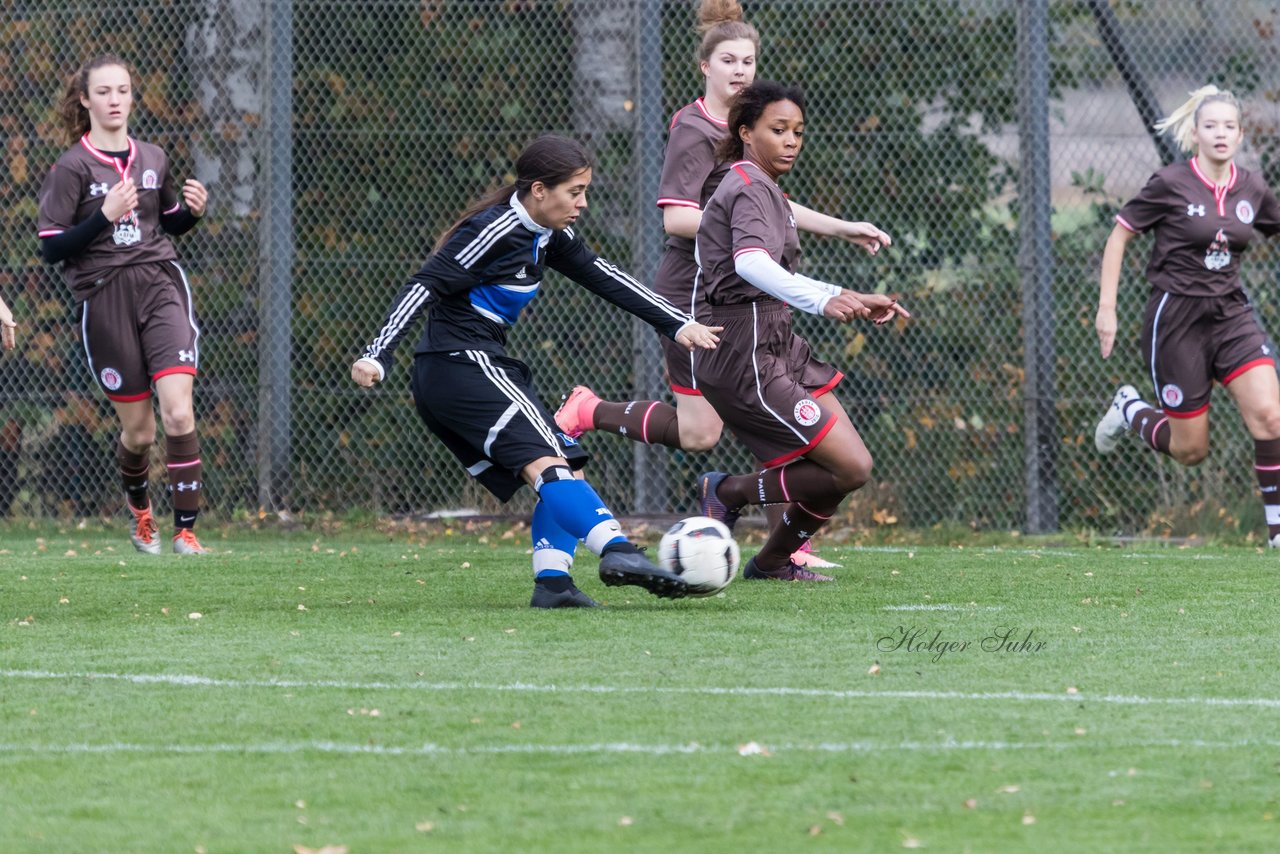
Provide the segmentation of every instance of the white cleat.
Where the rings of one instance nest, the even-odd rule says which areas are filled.
[[[1141,399],[1138,391],[1131,385],[1123,385],[1117,389],[1110,406],[1097,425],[1095,432],[1095,444],[1099,453],[1108,454],[1115,450],[1121,438],[1128,430],[1128,423],[1125,417],[1125,408],[1128,403]]]
[[[1269,548],[1274,549],[1280,549],[1280,534],[1277,534],[1268,541]]]
[[[192,529],[183,528],[173,537],[173,553],[181,555],[204,555],[209,554],[209,550],[203,547],[196,538]]]
[[[135,530],[130,536],[133,545],[138,552],[158,556],[161,552],[161,545],[157,527],[153,518],[150,505],[144,510],[138,510],[130,506],[135,520]]]

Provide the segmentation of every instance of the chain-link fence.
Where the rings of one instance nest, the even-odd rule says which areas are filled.
[[[209,506],[224,515],[278,509],[412,513],[455,508],[498,509],[418,422],[407,391],[408,353],[379,392],[355,389],[347,371],[399,285],[423,260],[436,234],[471,199],[503,178],[523,143],[548,130],[585,139],[599,161],[583,233],[607,257],[647,277],[661,248],[660,215],[653,202],[667,116],[701,93],[691,0],[44,0],[8,0],[0,33],[0,119],[7,139],[0,225],[7,256],[0,291],[21,321],[19,351],[0,357],[0,513],[98,515],[121,504],[113,464],[114,418],[85,369],[65,285],[36,255],[35,196],[60,148],[54,110],[64,77],[86,57],[110,49],[137,65],[142,99],[131,130],[169,150],[179,177],[198,176],[212,191],[209,217],[177,245],[194,283],[203,352],[196,399]],[[1278,179],[1277,11],[1270,2],[1185,0],[747,0],[746,15],[761,31],[760,76],[801,84],[809,98],[807,147],[785,189],[811,208],[878,223],[895,237],[893,250],[873,260],[839,241],[805,239],[806,273],[857,288],[898,291],[916,319],[888,329],[842,327],[805,315],[798,324],[820,354],[847,370],[840,394],[877,461],[874,481],[846,509],[854,523],[1129,530],[1259,523],[1246,436],[1225,397],[1215,397],[1214,451],[1205,467],[1185,471],[1130,443],[1105,461],[1092,448],[1092,427],[1120,380],[1143,385],[1137,346],[1149,237],[1132,245],[1122,286],[1117,356],[1100,360],[1093,331],[1099,257],[1115,211],[1162,162],[1140,116],[1144,102],[1168,112],[1204,81],[1232,87],[1247,103],[1245,165]],[[616,400],[663,390],[653,334],[570,283],[555,277],[517,327],[510,350],[529,361],[549,402],[579,381]],[[588,436],[595,485],[619,512],[692,510],[692,477],[708,466],[743,470],[750,462],[728,437],[709,455],[643,448],[612,436]],[[1245,260],[1246,281],[1269,329],[1279,328],[1274,250],[1262,243]]]

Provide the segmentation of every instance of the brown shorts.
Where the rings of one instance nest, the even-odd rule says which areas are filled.
[[[1189,297],[1153,290],[1147,306],[1142,335],[1142,348],[1158,405],[1172,418],[1192,418],[1207,411],[1213,380],[1226,385],[1246,371],[1260,365],[1274,365],[1272,351],[1244,293],[1240,290],[1223,297]]]
[[[655,275],[653,290],[704,324],[708,322],[709,307],[694,290],[699,267],[691,253],[668,246],[664,252]],[[664,354],[669,384],[674,393],[697,396],[701,394],[694,375],[695,353],[662,335],[660,339]]]
[[[155,379],[170,374],[197,374],[199,329],[194,320],[190,290],[185,274],[176,263],[170,261],[118,268],[110,273],[107,282],[82,304],[81,335],[90,371],[109,399],[120,402],[144,400],[151,396],[151,384]]]
[[[808,343],[793,333],[791,310],[780,302],[770,300],[748,304],[710,307],[712,324],[726,327],[716,350],[701,351],[697,364],[697,386],[730,430],[766,468],[787,463],[811,451],[836,423],[836,415],[814,400],[834,388],[843,378],[843,374],[831,365],[814,358]]]

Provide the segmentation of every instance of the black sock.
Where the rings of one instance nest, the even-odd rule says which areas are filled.
[[[571,576],[564,574],[554,574],[535,578],[535,584],[557,593],[566,591],[574,587]]]

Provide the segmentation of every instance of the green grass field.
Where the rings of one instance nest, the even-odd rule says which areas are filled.
[[[608,609],[544,612],[526,608],[530,587],[526,536],[351,532],[206,535],[217,554],[207,559],[147,558],[133,553],[122,533],[0,530],[0,851],[275,851],[345,845],[350,851],[743,851],[935,849],[945,851],[1280,850],[1280,640],[1279,557],[1243,547],[1127,548],[1032,546],[825,548],[843,566],[833,586],[736,581],[718,598],[669,602],[599,584],[591,555],[581,556],[578,583]]]

